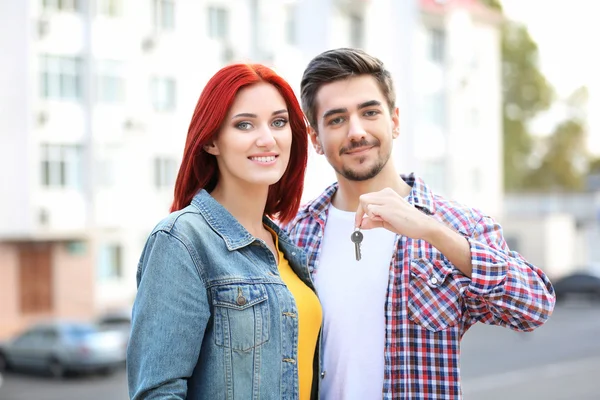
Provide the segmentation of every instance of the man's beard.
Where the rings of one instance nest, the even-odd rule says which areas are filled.
[[[344,166],[341,167],[341,169],[335,168],[336,172],[341,175],[345,178],[351,181],[365,181],[373,178],[380,173],[387,163],[391,155],[391,150],[387,155],[383,156],[380,154],[378,154],[378,158],[376,163],[370,168],[366,171],[358,172],[354,170]],[[361,163],[365,161],[364,159],[358,161]],[[381,150],[381,147],[378,147],[377,150]]]

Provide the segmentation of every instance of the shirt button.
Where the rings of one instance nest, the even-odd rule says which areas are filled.
[[[326,375],[326,371],[322,371],[324,372],[321,372],[321,379],[324,379]]]
[[[246,300],[245,297],[241,296],[238,296],[236,301],[238,305],[242,306],[246,304]]]
[[[438,281],[437,277],[433,276],[430,279],[431,284],[433,285],[437,285],[439,281]]]
[[[319,231],[318,233],[318,237],[322,237],[323,234],[322,231]]]
[[[292,252],[291,254],[292,256],[296,256],[296,252]]]

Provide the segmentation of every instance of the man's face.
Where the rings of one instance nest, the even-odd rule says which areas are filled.
[[[316,108],[317,132],[311,129],[311,138],[317,153],[324,154],[330,164],[338,174],[351,181],[364,181],[375,177],[385,166],[391,156],[393,139],[398,136],[399,121],[397,108],[390,112],[387,102],[376,81],[372,76],[365,75],[325,84],[318,90],[316,98]]]

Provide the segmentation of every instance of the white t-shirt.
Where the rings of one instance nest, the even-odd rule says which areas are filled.
[[[354,230],[355,212],[345,212],[330,206],[321,249],[317,272],[314,278],[316,287],[323,309],[323,358],[325,377],[321,381],[320,399],[325,400],[360,400],[381,399],[384,374],[385,306],[389,274],[389,266],[395,246],[396,234],[382,228],[362,231],[361,260],[356,261],[353,243],[350,238]]]

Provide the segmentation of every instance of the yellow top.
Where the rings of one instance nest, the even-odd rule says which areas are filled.
[[[298,361],[299,399],[301,400],[310,399],[313,375],[313,362],[316,349],[316,345],[322,321],[322,308],[317,296],[295,273],[292,269],[278,245],[278,236],[274,231],[265,226],[273,235],[275,243],[279,256],[279,260],[278,267],[281,278],[295,299],[298,315]]]

